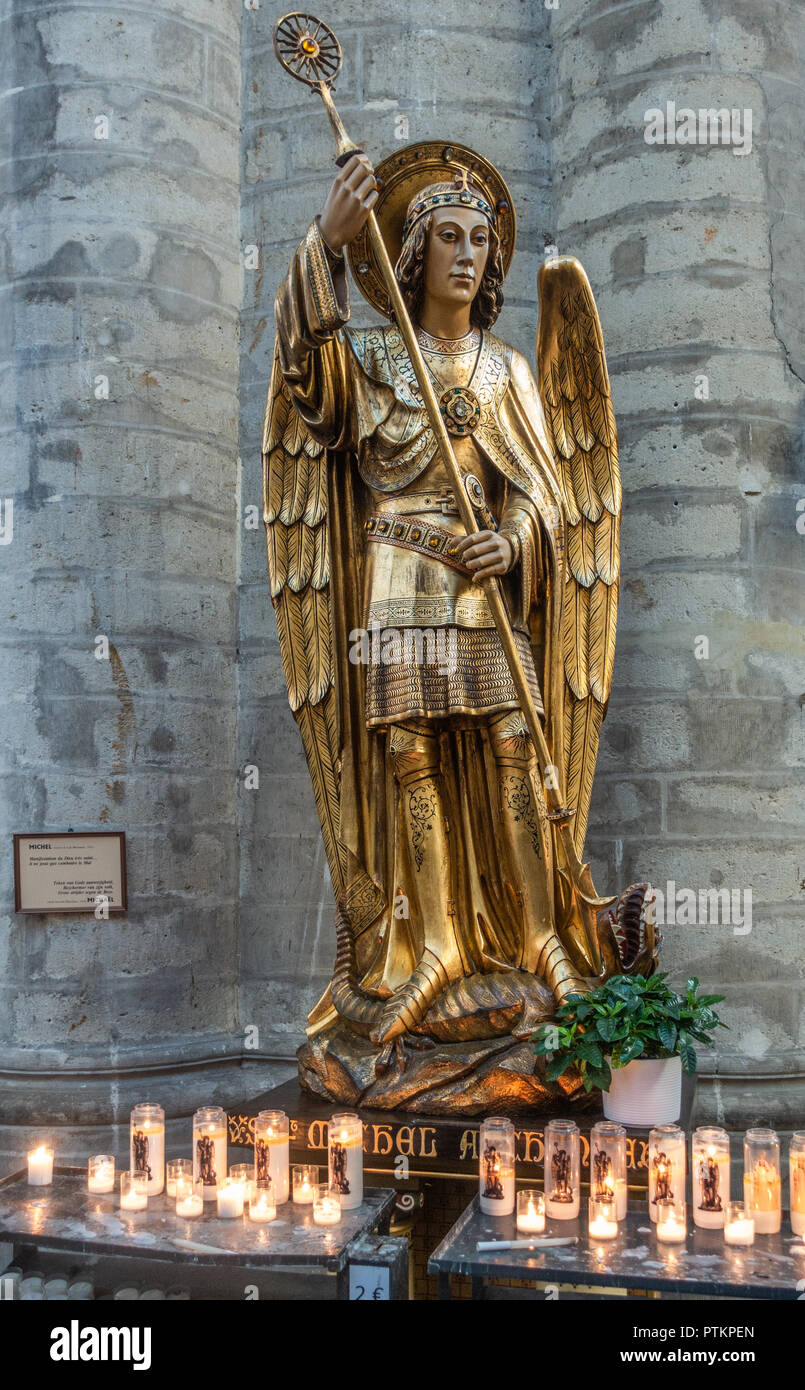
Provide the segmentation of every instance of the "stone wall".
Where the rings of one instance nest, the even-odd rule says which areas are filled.
[[[563,1],[554,19],[553,191],[558,245],[581,258],[594,285],[605,334],[620,436],[624,487],[623,588],[612,700],[604,732],[589,844],[603,880],[624,883],[649,876],[667,895],[667,881],[698,892],[718,888],[752,896],[752,922],[686,922],[682,906],[665,928],[664,963],[677,981],[692,973],[727,997],[718,1056],[703,1059],[711,1083],[699,1091],[703,1112],[736,1123],[765,1117],[796,1124],[805,1110],[805,994],[802,969],[803,867],[803,535],[797,531],[797,502],[803,494],[803,285],[801,255],[805,185],[802,162],[805,58],[805,17],[799,5],[753,6],[738,0],[684,0],[614,5],[595,0]],[[752,150],[737,154],[735,144],[646,144],[644,114],[670,102],[678,108],[734,108],[752,113]]]
[[[185,1112],[212,1083],[204,1061],[241,1053],[237,1034],[236,646],[236,462],[241,284],[238,248],[240,75],[238,0],[166,0],[165,4],[70,4],[4,3],[0,9],[4,202],[2,233],[3,408],[0,495],[14,498],[14,541],[2,550],[3,830],[7,850],[0,858],[0,1070],[6,1123],[59,1122],[89,1124],[127,1114],[132,1095],[180,1098]],[[126,918],[25,917],[12,914],[11,831],[100,828],[126,830],[131,907]],[[97,637],[108,638],[108,659],[96,659]]]

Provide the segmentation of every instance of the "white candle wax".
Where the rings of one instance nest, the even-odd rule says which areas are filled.
[[[94,1170],[88,1170],[88,1192],[100,1194],[113,1192],[115,1187],[115,1166],[112,1161],[98,1165]]]
[[[578,1191],[569,1203],[553,1200],[546,1194],[546,1214],[552,1219],[574,1219],[578,1217],[580,1209],[580,1197]]]
[[[165,1133],[164,1124],[146,1119],[140,1123],[132,1124],[130,1143],[130,1172],[143,1171],[150,1172],[148,1182],[148,1196],[158,1195],[163,1191],[165,1176]]]
[[[289,1140],[287,1134],[276,1135],[270,1132],[262,1135],[258,1134],[255,1139],[255,1179],[260,1183],[270,1178],[275,1195],[276,1205],[284,1204],[289,1198],[290,1181]]]
[[[220,1218],[232,1219],[243,1216],[244,1200],[244,1190],[241,1184],[232,1184],[217,1188],[217,1213]]]
[[[363,1155],[362,1140],[351,1140],[345,1133],[335,1129],[329,1138],[329,1168],[331,1185],[339,1188],[341,1195],[341,1208],[346,1211],[360,1206],[363,1200]],[[343,1171],[343,1177],[338,1176]]]
[[[193,1218],[203,1215],[204,1199],[202,1195],[191,1192],[178,1196],[176,1202],[176,1214],[178,1217]]]
[[[203,1182],[204,1190],[203,1195],[205,1201],[216,1201],[218,1183],[227,1175],[227,1134],[225,1126],[221,1123],[205,1121],[194,1125],[193,1142],[194,1180]]]
[[[767,1167],[761,1168],[759,1164],[756,1170],[756,1181],[751,1174],[744,1174],[744,1197],[745,1205],[753,1217],[756,1234],[774,1234],[781,1230],[781,1208],[780,1179],[774,1170],[770,1173]]]
[[[120,1208],[125,1210],[134,1211],[146,1210],[148,1203],[148,1196],[147,1192],[142,1192],[134,1188],[132,1188],[127,1191],[121,1191],[120,1200]]]
[[[729,1199],[730,1187],[730,1159],[717,1153],[711,1148],[697,1160],[693,1176],[693,1214],[695,1223],[699,1228],[716,1229],[723,1227],[725,1216],[724,1207]],[[721,1207],[717,1210],[711,1209],[702,1205],[704,1184],[712,1180],[710,1170],[712,1166],[716,1171],[717,1192],[721,1201]]]
[[[665,1243],[682,1243],[686,1237],[686,1224],[678,1220],[674,1215],[662,1220],[658,1219],[657,1226],[657,1239]]]
[[[517,1214],[516,1225],[518,1231],[529,1233],[540,1233],[545,1231],[545,1214],[537,1209],[531,1202],[526,1210]]]
[[[749,1246],[754,1243],[755,1223],[753,1219],[746,1217],[725,1224],[724,1231],[725,1244],[735,1246]]]
[[[617,1220],[611,1220],[599,1215],[589,1221],[589,1235],[594,1238],[603,1239],[610,1239],[618,1236],[618,1225]]]
[[[314,1196],[314,1185],[306,1180],[294,1186],[293,1197],[293,1203],[303,1205],[312,1204]]]
[[[28,1171],[28,1184],[34,1186],[52,1185],[54,1158],[53,1150],[42,1145],[27,1155]]]
[[[330,1199],[328,1198],[323,1200],[314,1207],[313,1217],[314,1223],[322,1226],[339,1224],[341,1217],[340,1208]]]
[[[262,1192],[257,1198],[249,1202],[249,1219],[254,1222],[270,1222],[276,1218],[276,1206],[266,1193]]]

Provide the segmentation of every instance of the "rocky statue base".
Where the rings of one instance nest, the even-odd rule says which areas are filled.
[[[520,1113],[526,1108],[545,1113],[561,1105],[589,1109],[598,1103],[597,1096],[586,1094],[578,1076],[572,1072],[553,1083],[545,1078],[545,1059],[535,1055],[531,1038],[537,1026],[553,1017],[556,1008],[551,990],[533,975],[516,970],[472,975],[451,985],[438,999],[420,1025],[393,1048],[375,1044],[354,1022],[341,1017],[309,1039],[298,1051],[300,1085],[310,1093],[346,1105],[427,1114],[476,1115],[489,1112]],[[653,889],[645,883],[630,886],[619,899],[615,909],[601,915],[598,925],[605,974],[651,974],[656,962],[661,940],[653,922]]]

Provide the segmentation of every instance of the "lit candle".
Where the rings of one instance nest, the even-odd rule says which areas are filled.
[[[543,1193],[534,1190],[522,1190],[517,1193],[517,1207],[516,1224],[517,1230],[526,1233],[540,1233],[545,1231],[545,1205]]]
[[[164,1112],[161,1106],[154,1104],[141,1104],[132,1109],[130,1120],[130,1169],[131,1173],[144,1172],[148,1177],[148,1196],[158,1195],[163,1191],[165,1178],[165,1135]]]
[[[664,1243],[683,1243],[686,1238],[686,1207],[684,1201],[670,1200],[664,1200],[658,1204],[657,1227],[656,1233],[658,1240]]]
[[[363,1126],[359,1115],[354,1112],[342,1112],[333,1115],[328,1124],[328,1154],[330,1186],[338,1189],[341,1199],[341,1208],[345,1210],[359,1207],[363,1200]]]
[[[628,1189],[626,1177],[626,1144],[627,1136],[625,1127],[619,1123],[608,1121],[600,1121],[592,1126],[590,1137],[590,1195],[598,1200],[615,1200],[616,1221],[624,1220],[627,1214],[628,1198]]]
[[[293,1203],[300,1205],[313,1204],[315,1190],[319,1181],[319,1170],[317,1165],[296,1165],[293,1167],[292,1182]]]
[[[238,1184],[242,1187],[244,1196],[244,1202],[249,1201],[254,1185],[253,1164],[243,1163],[230,1166],[229,1177],[232,1182]]]
[[[725,1130],[711,1126],[695,1129],[691,1140],[693,1213],[695,1224],[702,1228],[720,1228],[724,1225],[725,1209],[730,1193],[730,1145],[729,1136]]]
[[[177,1179],[193,1179],[193,1160],[189,1158],[176,1158],[168,1161],[166,1165],[166,1193],[168,1197],[176,1198],[177,1193]]]
[[[590,1198],[588,1206],[588,1231],[591,1238],[598,1239],[612,1239],[618,1235],[618,1225],[614,1197],[608,1200],[604,1199]]]
[[[178,1175],[175,1182],[176,1216],[184,1218],[195,1218],[203,1215],[204,1203],[204,1194],[203,1185],[200,1181],[196,1181],[190,1176],[184,1176]]]
[[[194,1179],[202,1181],[205,1201],[216,1200],[219,1181],[225,1178],[227,1171],[227,1115],[221,1107],[201,1107],[193,1115],[193,1147]]]
[[[147,1209],[148,1201],[148,1175],[144,1172],[123,1172],[120,1176],[120,1208],[129,1211],[139,1211]]]
[[[53,1177],[54,1155],[53,1149],[41,1144],[37,1149],[28,1153],[27,1157],[28,1171],[28,1184],[34,1186],[46,1186],[52,1184]]]
[[[755,1229],[754,1219],[744,1203],[737,1201],[729,1201],[726,1205],[724,1228],[724,1236],[725,1244],[733,1246],[750,1246],[754,1243]]]
[[[578,1217],[580,1209],[580,1133],[574,1121],[566,1120],[551,1120],[545,1127],[545,1158],[544,1162],[546,1215],[551,1219],[570,1220]]]
[[[242,1217],[244,1208],[244,1186],[227,1178],[217,1185],[217,1213],[219,1218],[233,1219],[238,1217]]]
[[[266,1187],[253,1186],[251,1190],[248,1213],[250,1221],[264,1223],[273,1221],[276,1217],[276,1205],[274,1200],[273,1185]]]
[[[483,1214],[495,1217],[509,1216],[515,1209],[515,1136],[513,1123],[505,1117],[494,1116],[486,1119],[481,1123],[479,1149],[479,1204]]]
[[[744,1201],[754,1220],[756,1234],[773,1234],[779,1232],[781,1225],[781,1189],[779,1136],[771,1129],[752,1129],[746,1132],[744,1139]]]
[[[328,1184],[322,1184],[317,1187],[313,1203],[313,1223],[322,1226],[331,1226],[339,1223],[341,1218],[342,1201],[340,1191]]]
[[[112,1193],[115,1187],[115,1160],[113,1155],[98,1155],[88,1158],[88,1191],[95,1194]]]
[[[792,1230],[795,1235],[805,1236],[805,1131],[797,1131],[792,1134],[789,1151],[790,1203],[790,1217]]]
[[[686,1142],[684,1129],[674,1124],[652,1127],[649,1136],[648,1172],[648,1199],[650,1219],[655,1223],[658,1218],[658,1207],[662,1201],[679,1199],[684,1201],[686,1173]]]
[[[289,1196],[289,1122],[285,1112],[277,1110],[266,1110],[258,1113],[255,1119],[254,1144],[254,1179],[259,1187],[271,1179],[277,1205],[287,1203]]]

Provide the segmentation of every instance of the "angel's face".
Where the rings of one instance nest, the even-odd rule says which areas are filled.
[[[480,287],[489,253],[489,223],[471,208],[448,207],[434,212],[430,229],[425,267],[425,295],[435,302],[452,308],[471,304]]]

